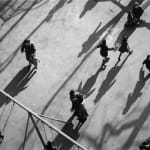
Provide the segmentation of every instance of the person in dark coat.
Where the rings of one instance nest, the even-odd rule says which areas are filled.
[[[147,55],[147,57],[143,62],[143,67],[145,65],[148,70],[150,71],[150,55]]]
[[[107,46],[106,39],[103,39],[102,42],[97,45],[97,48],[100,48],[100,55],[104,58],[102,63],[102,67],[106,67],[105,63],[109,60],[108,53],[109,50],[114,50],[114,48],[110,48]]]
[[[87,111],[83,103],[80,103],[78,107],[78,109],[76,113],[77,118],[79,121],[78,125],[76,126],[76,130],[78,130],[84,123],[87,119],[88,115],[89,116]]]
[[[29,63],[30,59],[30,40],[26,39],[27,40],[24,40],[21,47],[21,51],[22,53],[25,52],[26,58],[26,59]]]
[[[141,6],[140,6],[138,2],[135,2],[132,10],[133,17],[134,17],[138,20],[140,20],[141,15],[143,14],[143,10]]]
[[[83,102],[83,95],[82,95],[78,92],[73,91],[75,90],[71,90],[69,94],[70,95],[70,99],[72,103],[71,111],[74,111],[76,113],[78,110],[79,105]]]
[[[36,50],[33,43],[30,43],[30,40],[26,39],[25,39],[22,44],[21,51],[22,53],[25,52],[26,58],[26,59],[29,63],[29,65],[30,67],[32,63],[31,63],[35,56]]]
[[[121,55],[125,52],[129,53],[130,55],[133,51],[130,50],[128,43],[128,37],[127,36],[123,36],[122,39],[121,44],[119,49],[120,55],[119,53],[118,61],[120,61]]]

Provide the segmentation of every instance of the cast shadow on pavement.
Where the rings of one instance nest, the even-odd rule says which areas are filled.
[[[82,18],[86,13],[88,11],[92,9],[96,6],[97,2],[94,0],[88,0],[84,7],[84,8],[79,17],[80,18]]]
[[[99,28],[101,25],[101,21],[99,24],[96,28],[95,30],[89,37],[82,45],[82,49],[80,53],[79,52],[78,57],[81,57],[83,54],[88,52],[92,47],[99,39],[100,35],[103,35],[105,31],[107,31],[104,37],[102,38],[106,38],[109,34],[110,35],[113,29],[117,24],[120,20],[123,15],[127,12],[128,12],[129,9],[133,7],[134,3],[138,0],[133,0],[131,1],[130,1],[128,5],[122,9],[119,13],[106,24],[100,29]],[[139,0],[139,3],[142,3],[143,0]]]
[[[97,4],[97,2],[105,2],[110,1],[118,6],[122,9],[125,7],[119,2],[115,0],[88,0],[84,7],[84,8],[79,17],[80,18],[82,18],[87,12],[88,11],[89,11],[94,8]]]
[[[142,91],[141,91],[146,83],[146,81],[150,78],[150,74],[147,74],[144,78],[144,71],[142,67],[140,70],[139,77],[139,81],[137,82],[135,87],[133,93],[130,93],[128,96],[127,103],[124,109],[122,114],[126,114],[131,107],[142,94]]]
[[[73,114],[61,130],[63,132],[76,141],[78,140],[76,139],[78,139],[80,135],[76,129],[73,129],[73,124],[71,122],[74,117]],[[71,142],[63,136],[59,134],[54,140],[53,142],[59,149],[60,150],[70,150],[72,148],[73,144],[72,142]]]
[[[49,106],[56,97],[58,94],[73,76],[76,72],[82,65],[87,59],[95,49],[94,47],[92,50],[85,55],[77,67],[75,67],[75,68],[71,73],[65,80],[61,85],[51,97],[47,103],[45,105],[42,110],[40,114],[44,114],[48,108]],[[65,4],[66,0],[60,0],[49,12],[47,16],[41,21],[42,22],[38,24],[30,34],[31,35],[28,35],[26,39],[32,36],[46,21],[50,21],[50,20],[53,16],[56,11],[64,6],[64,2]],[[126,9],[125,9],[122,11],[116,16],[107,24],[98,32],[98,35],[103,34],[110,26],[110,28],[106,35],[105,34],[105,38],[111,31],[113,27],[117,24],[120,19],[124,14],[126,11]],[[34,128],[33,128],[28,132],[27,139],[28,141],[34,130]],[[135,1],[136,0],[132,0],[127,7],[131,7],[131,3],[133,5]],[[23,143],[21,143],[18,149],[18,150],[22,150]],[[87,40],[87,47],[92,47],[92,45],[89,45]],[[97,41],[92,41],[94,42],[90,44],[93,44]],[[35,122],[38,123],[38,122],[39,121]],[[88,49],[87,50],[88,52]]]
[[[15,57],[17,54],[19,50],[20,49],[18,49],[14,51],[5,61],[0,64],[0,73],[2,73],[12,61]]]
[[[30,70],[28,66],[27,66],[25,67],[18,72],[17,74],[6,87],[6,88],[3,90],[7,93],[13,97],[14,97],[20,92],[26,89],[27,87],[26,85],[36,72],[35,69]],[[1,94],[0,95],[1,99],[0,103],[0,107],[2,107],[3,104],[8,104],[10,102],[9,98],[8,98],[5,96]]]
[[[127,60],[129,56],[128,54],[127,56],[123,61],[120,66],[116,65],[118,64],[118,62],[114,65],[115,66],[111,68],[108,73],[106,78],[102,83],[101,87],[99,88],[98,93],[96,96],[95,101],[94,99],[94,103],[97,103],[101,99],[103,95],[105,95],[108,90],[113,86],[116,81],[115,77],[116,77],[119,72],[120,71]]]
[[[34,0],[34,1],[29,7],[19,18],[6,32],[5,34],[0,37],[0,42],[11,32],[22,19],[26,16],[36,3],[37,0]],[[23,1],[25,2],[28,0]]]
[[[114,127],[111,123],[106,123],[103,128],[102,133],[100,133],[101,138],[102,137],[100,141],[97,145],[98,150],[99,149],[102,149],[103,145],[103,143],[106,143],[110,141],[108,140],[112,138],[110,137],[114,137],[117,136],[115,137],[122,135],[124,131],[126,132],[127,130],[131,130],[131,132],[127,138],[125,139],[127,139],[123,144],[122,142],[122,147],[120,144],[119,147],[121,150],[125,150],[130,149],[130,148],[132,145],[134,141],[139,133],[145,122],[148,118],[150,114],[150,103],[148,103],[144,109],[143,107],[143,111],[139,117],[139,115],[133,118],[135,119],[133,120],[129,122],[129,121],[125,123],[119,127],[121,125],[117,123]],[[113,124],[116,122],[112,122]],[[131,119],[131,114],[130,117]],[[126,119],[128,119],[127,117]],[[93,141],[94,143],[94,140]]]
[[[136,29],[136,28],[147,27],[145,28],[150,29],[150,23],[145,21],[146,20],[143,20],[141,19],[138,25],[132,26],[133,27],[128,27],[128,28],[124,26],[123,30],[122,30],[118,36],[118,37],[115,43],[116,46],[120,43],[123,36],[127,36],[129,38],[133,33]]]
[[[88,78],[86,82],[85,82],[83,86],[82,80],[80,83],[78,87],[77,91],[83,95],[84,95],[84,98],[86,98],[90,96],[95,90],[95,87],[93,90],[92,87],[93,87],[100,72],[104,70],[102,67],[102,65],[96,72],[95,74]]]

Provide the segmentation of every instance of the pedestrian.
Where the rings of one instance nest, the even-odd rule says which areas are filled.
[[[78,110],[79,106],[83,101],[83,95],[78,92],[77,92],[73,90],[71,90],[69,94],[70,95],[70,99],[72,103],[71,111],[74,111],[75,114]]]
[[[150,55],[147,55],[146,59],[143,61],[143,67],[145,64],[146,67],[149,71],[150,73]]]
[[[102,68],[105,68],[106,67],[105,63],[109,61],[110,58],[108,56],[108,51],[110,50],[114,50],[114,48],[110,48],[107,46],[106,39],[103,39],[102,42],[97,45],[97,48],[100,48],[100,55],[104,58],[102,64]]]
[[[125,52],[129,53],[129,55],[132,54],[133,51],[130,50],[128,42],[128,37],[127,36],[123,36],[122,39],[121,44],[119,50],[120,53],[118,59],[118,63],[120,61],[121,55]]]
[[[36,50],[34,44],[32,42],[30,45],[30,51],[31,55],[35,56],[34,55],[36,54]]]
[[[140,20],[141,15],[142,15],[144,10],[142,8],[138,2],[135,2],[133,7],[132,10],[133,17],[134,17],[138,20]]]
[[[25,52],[26,58],[26,59],[29,63],[29,66],[31,66],[30,60],[31,56],[31,50],[30,52],[31,48],[31,45],[30,40],[26,39],[23,41],[21,48],[21,51],[22,53]]]

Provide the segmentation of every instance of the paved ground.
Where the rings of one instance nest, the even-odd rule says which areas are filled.
[[[63,121],[69,121],[71,114],[70,109],[71,105],[68,94],[71,89],[75,89],[86,95],[85,104],[89,114],[88,119],[78,132],[74,131],[77,121],[73,119],[73,124],[68,125],[63,123],[50,120],[48,121],[79,142],[89,150],[103,150],[107,149],[118,150],[123,150],[136,149],[141,142],[149,136],[149,115],[150,111],[149,94],[150,87],[149,76],[145,78],[148,73],[146,69],[141,70],[141,63],[150,52],[150,46],[149,42],[150,36],[150,21],[149,17],[150,13],[149,0],[139,0],[145,10],[142,18],[144,21],[136,29],[126,30],[123,27],[127,16],[126,12],[131,8],[135,0],[110,0],[105,1],[101,0],[97,3],[93,0],[80,1],[76,0],[35,0],[26,1],[24,0],[14,1],[1,0],[0,5],[0,25],[1,23],[0,32],[0,88],[4,90],[28,107],[37,113],[45,115]],[[9,101],[5,102],[6,98],[1,94],[0,107],[0,127],[5,136],[4,142],[0,145],[0,149],[5,150],[23,150],[38,150],[42,150],[42,145],[30,120],[27,129],[27,113]],[[129,36],[129,42],[130,48],[134,51],[132,55],[128,56],[124,54],[119,64],[115,66],[119,52],[109,52],[110,59],[105,70],[100,69],[102,59],[99,55],[99,50],[94,48],[103,37],[106,38],[109,46],[115,46],[119,44],[121,36],[125,34]],[[25,38],[29,38],[35,45],[37,49],[37,55],[40,60],[39,66],[36,73],[33,69],[29,72],[26,67],[27,63],[24,56],[20,51],[20,45]],[[42,125],[42,123],[37,123],[43,136],[45,141],[49,139],[54,141],[57,146],[64,150],[70,150],[73,145],[53,131]],[[26,143],[24,144],[25,133],[27,134]],[[45,136],[44,128],[46,130],[47,138]]]

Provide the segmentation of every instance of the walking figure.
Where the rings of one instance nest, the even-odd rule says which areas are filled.
[[[118,58],[118,63],[120,61],[121,55],[125,52],[129,53],[129,55],[132,54],[133,51],[130,50],[128,42],[128,37],[127,36],[123,36],[122,39],[121,44],[119,50],[120,54]]]
[[[25,39],[22,44],[21,49],[22,54],[24,51],[25,53],[26,59],[29,63],[29,67],[31,65],[30,62],[30,40],[26,39]]]
[[[71,111],[74,111],[76,114],[77,109],[78,111],[79,106],[83,101],[83,94],[82,96],[79,92],[75,92],[74,90],[71,90],[69,94],[70,95],[70,99],[72,103]]]
[[[110,50],[114,50],[114,48],[110,48],[107,46],[106,39],[103,39],[102,42],[97,45],[97,48],[100,48],[100,55],[103,57],[102,68],[105,68],[106,66],[107,61],[108,62],[110,58],[108,56],[108,51]]]
[[[143,61],[143,65],[144,67],[144,64],[150,73],[150,55],[147,55],[147,58]]]
[[[88,116],[89,116],[87,111],[84,105],[85,104],[80,103],[78,109],[76,113],[77,118],[79,121],[79,122],[76,128],[78,130],[84,123],[86,121]]]
[[[22,53],[25,52],[26,58],[26,59],[29,63],[29,67],[31,67],[32,63],[34,66],[36,70],[37,68],[37,67],[39,60],[36,56],[36,50],[33,43],[30,43],[30,40],[26,40],[28,39],[24,40],[24,42],[22,44],[21,51]]]

